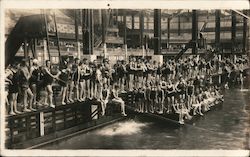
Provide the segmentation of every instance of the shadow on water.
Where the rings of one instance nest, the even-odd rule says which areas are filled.
[[[249,149],[249,127],[250,91],[246,90],[242,91],[235,89],[225,91],[225,99],[223,107],[209,112],[191,124],[187,124],[181,127],[173,123],[154,119],[140,115],[98,129],[87,133],[81,134],[61,141],[55,142],[41,147],[38,149]]]

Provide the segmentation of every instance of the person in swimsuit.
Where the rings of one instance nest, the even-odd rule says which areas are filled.
[[[88,64],[88,60],[86,60],[85,75],[84,80],[85,78],[86,88],[86,96],[89,100],[91,97],[91,90],[90,79],[92,74],[91,63],[89,62]]]
[[[32,106],[33,104],[32,99],[33,101],[33,94],[30,88],[29,87],[29,80],[31,76],[30,72],[29,71],[29,61],[26,59],[22,61],[21,70],[20,81],[21,79],[21,85],[22,91],[24,95],[23,96],[23,100],[24,108],[23,110],[24,112],[35,111]],[[29,107],[28,105],[29,102]]]
[[[122,75],[124,76],[122,76],[120,84],[121,84],[121,92],[123,93],[127,92],[125,90],[125,84],[127,72],[126,65],[126,61],[124,60],[121,61],[122,71]]]
[[[33,105],[36,105],[37,103],[37,92],[38,78],[39,68],[38,64],[38,60],[36,59],[34,59],[33,62],[33,64],[30,69],[31,76],[30,81],[30,87],[33,94]]]
[[[143,64],[141,59],[138,59],[138,62],[136,70],[137,68],[137,73],[136,71],[137,75],[137,84],[136,88],[139,89],[137,88],[142,88],[143,76],[144,65]]]
[[[165,99],[165,95],[164,90],[161,86],[161,84],[158,84],[157,97],[158,101],[157,99],[158,105],[158,112],[159,114],[163,114],[164,103]]]
[[[153,65],[153,61],[151,60],[149,60],[149,63],[148,61],[146,65],[147,71],[147,75],[148,73],[147,80],[148,81],[149,81],[150,83],[153,72],[154,68]]]
[[[69,98],[68,95],[68,91],[67,93],[69,86],[68,88],[69,84],[70,70],[72,68],[72,64],[68,63],[67,64],[65,68],[65,66],[61,67],[64,69],[62,69],[60,74],[59,77],[59,82],[58,82],[59,84],[62,88],[62,98],[61,102],[63,106],[64,105],[66,104],[65,101],[65,99],[67,103],[69,103],[71,102],[67,99]]]
[[[171,80],[169,80],[166,88],[167,102],[167,113],[169,113],[172,109],[172,107],[175,102],[174,95],[175,97],[175,88]]]
[[[37,107],[43,107],[44,105],[46,92],[45,91],[45,79],[44,81],[45,77],[44,66],[39,66],[38,70],[37,85]]]
[[[146,84],[145,95],[145,113],[149,113],[148,112],[150,108],[151,102],[150,92],[151,94],[151,86],[149,81],[148,80]]]
[[[119,92],[119,86],[117,85],[115,85],[113,89],[111,94],[112,102],[117,103],[121,106],[121,113],[123,116],[127,116],[127,114],[125,112],[125,102],[122,100],[123,99],[118,96]]]
[[[73,96],[73,92],[75,84],[76,82],[77,84],[77,76],[78,78],[77,74],[78,76],[77,67],[78,67],[77,63],[79,62],[78,58],[75,58],[74,62],[71,67],[70,73],[69,86],[69,95],[68,93],[69,98],[68,98],[71,103],[75,102],[74,101],[72,97]]]
[[[192,104],[191,105],[193,109],[193,115],[196,115],[198,111],[198,114],[203,115],[201,111],[201,103],[199,101],[198,97],[198,93],[197,93],[191,97],[191,102]]]
[[[164,113],[165,109],[166,107],[167,109],[167,102],[168,104],[167,95],[167,87],[168,83],[166,81],[166,77],[162,75],[161,77],[160,84],[159,84],[161,88],[164,92],[164,97],[163,110]]]
[[[160,83],[161,75],[162,77],[162,67],[160,62],[159,61],[157,66],[156,73],[156,77],[157,83]]]
[[[22,113],[18,111],[17,106],[17,100],[19,89],[20,83],[19,81],[20,77],[20,73],[19,68],[20,68],[19,64],[13,64],[15,65],[11,66],[11,72],[12,70],[13,74],[9,75],[11,83],[10,82],[9,88],[9,92],[10,98],[9,102],[10,106],[10,110],[9,114],[12,115],[18,114]]]
[[[96,73],[96,69],[93,62],[89,62],[89,66],[91,70],[91,73],[89,81],[90,79],[90,95],[89,99],[92,100],[94,97],[94,93],[95,83],[94,85]]]
[[[46,60],[45,65],[45,66],[44,70],[45,74],[44,78],[45,84],[44,83],[47,93],[45,100],[45,104],[47,104],[48,99],[49,101],[49,106],[53,108],[55,108],[55,105],[53,103],[53,92],[52,87],[53,79],[55,78],[59,78],[57,77],[61,74],[59,72],[57,75],[53,75],[51,72],[51,64],[49,60]]]
[[[166,80],[170,80],[170,69],[169,64],[167,61],[163,66],[162,71],[162,75]]]
[[[101,89],[100,95],[101,93],[100,98],[100,99],[102,111],[102,115],[106,115],[105,114],[106,107],[109,99],[110,94],[110,90],[107,83],[108,82],[104,83],[102,88]]]
[[[106,60],[108,59],[104,60],[104,64],[102,69],[103,81],[105,84],[106,82],[108,86],[110,86],[111,76],[111,68],[108,60]]]
[[[143,74],[142,85],[141,85],[143,89],[145,86],[145,84],[147,80],[148,70],[147,71],[146,61],[147,60],[143,59],[142,60]]]
[[[181,99],[185,100],[186,90],[186,84],[183,78],[181,78],[179,83],[177,83],[176,88],[177,91],[179,96],[179,99]]]
[[[140,112],[144,112],[145,102],[145,90],[143,88],[139,88],[138,91],[137,95],[138,99],[138,111]]]
[[[85,77],[86,73],[86,69],[87,65],[86,63],[87,59],[85,57],[80,64],[80,68],[79,75],[80,73],[80,78],[79,82],[80,86],[79,98],[81,102],[85,101],[86,97],[86,75]]]
[[[191,99],[194,94],[194,88],[193,81],[191,80],[189,80],[187,86],[186,91],[187,99],[188,109],[191,109],[192,101]]]
[[[73,75],[73,83],[74,83],[70,91],[70,96],[72,96],[74,87],[75,87],[75,95],[74,99],[72,99],[70,100],[80,101],[79,94],[79,89],[80,73],[80,69],[81,67],[79,58],[75,58],[75,60],[73,61],[75,61],[72,67]]]
[[[136,58],[131,57],[130,59],[129,66],[129,71],[128,69],[129,75],[129,91],[132,91],[134,87],[135,75],[134,77],[136,67],[135,66],[136,64],[134,60]]]
[[[155,112],[156,104],[158,103],[157,100],[157,88],[156,77],[156,73],[153,73],[151,83],[150,81],[151,86],[150,84],[151,88],[150,97],[151,102],[150,107],[150,112],[153,113]]]
[[[8,112],[8,108],[10,107],[10,103],[8,98],[9,94],[10,89],[9,91],[10,84],[11,85],[13,84],[11,80],[12,76],[13,78],[13,73],[10,68],[10,66],[8,66],[5,70],[5,99],[6,105],[5,103],[6,107],[6,112]],[[12,112],[13,115],[16,113]]]
[[[135,109],[136,112],[139,112],[139,91],[137,90],[140,90],[135,88],[133,91],[133,101],[135,102],[133,102]]]
[[[242,60],[240,60],[239,63],[239,77],[240,87],[241,91],[243,89],[243,85],[244,81],[243,83],[244,79],[243,75],[244,69],[244,65]]]
[[[184,124],[184,117],[186,119],[190,119],[193,117],[189,114],[189,110],[186,108],[185,103],[183,99],[181,99],[180,102],[179,107],[180,105],[180,110],[176,112],[179,113],[179,122],[180,124]]]
[[[95,98],[98,100],[100,100],[100,94],[99,94],[101,91],[101,89],[103,85],[102,78],[101,65],[100,64],[98,66],[97,64],[96,73],[95,79],[96,77],[95,86]]]

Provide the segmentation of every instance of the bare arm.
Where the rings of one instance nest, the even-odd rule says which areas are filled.
[[[46,73],[48,74],[53,78],[55,78],[55,76],[51,74],[49,70],[46,68],[44,68]]]
[[[109,89],[108,91],[107,89],[107,95],[105,99],[103,100],[108,100],[110,93]]]

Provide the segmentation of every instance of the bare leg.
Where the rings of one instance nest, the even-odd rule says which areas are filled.
[[[86,80],[86,84],[87,92],[87,98],[91,99],[90,98],[90,90],[91,92],[90,87],[90,80],[88,80],[90,79]]]
[[[35,110],[32,105],[33,105],[33,97],[34,97],[32,92],[30,88],[28,88],[27,91],[27,93],[29,97],[29,109],[35,111]]]
[[[31,86],[31,90],[33,94],[33,104],[36,104],[37,94],[37,89],[36,84],[34,84]]]
[[[86,92],[85,81],[83,80],[84,81],[80,82],[81,89],[80,94],[80,98],[83,102],[85,100],[86,96]]]
[[[73,101],[72,97],[74,86],[74,81],[72,81],[70,82],[69,95],[69,100],[70,102],[74,102],[74,99]]]
[[[13,107],[14,109],[14,95],[16,94],[12,93],[11,96],[11,100],[10,98],[9,105],[7,105],[11,107],[10,108],[9,114],[11,115],[15,115],[14,111]]]
[[[62,105],[65,105],[66,104],[65,101],[67,89],[67,87],[62,87]]]
[[[79,83],[77,81],[75,84],[76,96],[75,100],[78,101],[79,101]]]
[[[28,102],[26,101],[28,101],[27,98],[28,100],[28,96],[27,89],[24,89],[23,93],[24,91],[23,100],[24,107],[23,111],[25,112],[29,112],[30,110],[26,107],[28,106]]]
[[[53,105],[53,93],[52,86],[51,85],[47,85],[46,89],[47,87],[48,98],[50,107],[55,108],[55,105]]]
[[[132,91],[133,89],[133,83],[134,81],[133,74],[130,74],[129,77],[129,90]]]

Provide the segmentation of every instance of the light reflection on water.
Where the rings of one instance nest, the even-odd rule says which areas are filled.
[[[86,133],[79,135],[41,147],[40,149],[249,149],[249,130],[250,126],[249,121],[250,91],[228,90],[225,94],[225,100],[223,107],[206,113],[205,116],[198,119],[191,125],[185,125],[182,127],[178,127],[170,125],[170,122],[160,121],[155,120],[148,117],[138,116],[133,119],[130,119],[120,122]]]
[[[98,135],[108,136],[123,135],[128,135],[137,134],[141,132],[143,128],[148,127],[149,125],[149,123],[147,123],[137,122],[131,119],[132,120],[130,120],[123,122],[119,122],[112,126],[113,127],[108,127],[101,129],[95,133]]]

